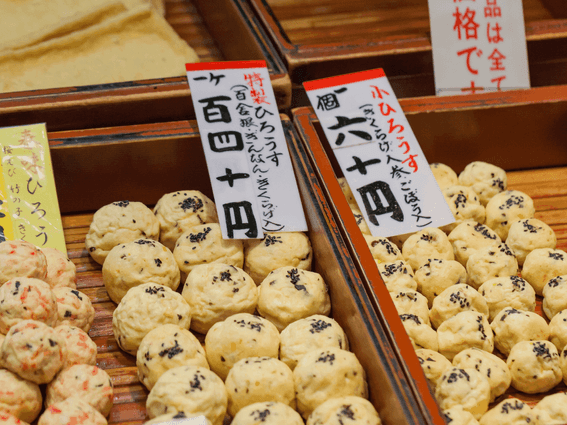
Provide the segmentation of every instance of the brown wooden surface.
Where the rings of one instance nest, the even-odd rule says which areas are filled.
[[[108,297],[102,281],[101,266],[91,260],[83,244],[93,213],[76,211],[95,210],[110,202],[122,199],[141,201],[151,206],[165,193],[191,188],[212,196],[196,122],[182,121],[170,123],[48,133],[59,201],[64,213],[63,222],[68,252],[78,271],[78,288],[88,294],[95,307],[95,322],[89,333],[98,345],[98,365],[108,371],[115,386],[114,406],[109,417],[109,423],[140,424],[145,418],[145,402],[148,392],[137,381],[134,357],[124,353],[118,348],[111,327],[112,313],[116,306]],[[296,138],[292,123],[282,115],[285,136],[288,142],[309,228],[309,235],[313,249],[313,269],[322,275],[329,288],[333,317],[343,328],[348,336],[351,351],[355,353],[366,371],[370,399],[382,416],[385,424],[443,424],[438,411],[432,415],[424,411],[415,398],[415,393],[380,321],[353,262],[308,158]]]
[[[300,83],[305,81],[380,67],[384,69],[398,98],[407,97],[430,96],[435,94],[428,9],[427,0],[355,0],[347,2],[338,0],[249,0],[285,61],[292,83],[293,96],[292,107],[310,105]],[[531,87],[567,84],[567,77],[563,71],[567,63],[567,8],[562,0],[523,0]]]
[[[28,124],[32,122],[46,122],[49,131],[90,128],[94,123],[101,127],[172,121],[194,118],[194,111],[186,76],[80,87],[70,87],[12,93],[0,93],[0,123],[4,126]],[[289,78],[281,60],[250,10],[245,0],[166,0],[166,18],[175,30],[197,53],[201,62],[236,60],[266,60],[279,109],[287,108],[291,101],[291,86]]]
[[[331,159],[331,153],[324,148],[329,146],[325,137],[311,108],[299,108],[293,111],[294,120],[296,127],[316,165],[316,169],[320,177],[326,181],[325,188],[330,204],[334,206],[337,221],[345,227],[345,238],[350,244],[353,257],[357,259],[361,268],[361,273],[366,276],[369,291],[374,292],[376,308],[380,309],[392,331],[392,339],[398,348],[398,353],[406,363],[409,373],[421,376],[419,363],[412,347],[407,344],[405,331],[385,286],[380,276],[375,262],[359,229],[335,176],[342,175],[337,163]],[[564,166],[526,170],[507,171],[509,189],[520,190],[532,197],[536,210],[535,217],[547,223],[554,231],[557,237],[557,248],[567,251],[567,162]],[[491,406],[508,397],[516,397],[526,402],[532,407],[546,395],[567,390],[566,384],[562,383],[547,393],[530,395],[517,391],[512,387]],[[447,156],[443,161],[460,173],[466,164],[479,158],[469,156],[461,159],[457,149],[453,149],[454,162]],[[426,406],[432,410],[432,396],[427,386],[417,380],[416,384]],[[537,296],[536,312],[545,317],[541,308],[542,297]],[[488,146],[495,141],[488,140],[478,141],[481,146]],[[429,162],[437,162],[436,156],[428,156]],[[495,349],[495,354],[502,356]]]
[[[421,38],[428,39],[430,35],[430,28],[428,2],[423,0],[394,0],[382,1],[352,0],[344,3],[334,0],[266,0],[292,44],[307,46],[327,44],[356,42],[364,38],[377,40]],[[523,0],[525,22],[529,37],[532,25],[542,25],[554,21],[557,17],[550,11],[542,0]]]

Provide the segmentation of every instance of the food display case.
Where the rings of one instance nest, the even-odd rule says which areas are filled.
[[[112,314],[116,306],[109,298],[102,281],[101,266],[91,259],[85,247],[85,237],[95,210],[113,201],[124,199],[140,201],[151,206],[165,193],[185,188],[196,189],[212,197],[211,188],[198,131],[194,121],[179,121],[170,123],[48,133],[69,258],[77,265],[78,289],[89,296],[97,312],[90,334],[98,346],[97,365],[108,372],[114,384],[114,406],[109,417],[109,423],[142,424],[146,418],[145,402],[149,391],[137,380],[136,358],[120,350],[114,338],[112,328]],[[408,365],[402,363],[390,344],[389,330],[384,328],[380,312],[375,310],[366,292],[324,195],[324,191],[296,135],[291,122],[282,115],[284,128],[309,228],[308,232],[314,251],[314,270],[322,275],[329,288],[332,306],[331,315],[345,329],[352,349],[366,370],[371,400],[386,424],[444,423],[431,397],[416,397],[419,388],[427,385],[417,360],[409,362],[414,374],[408,374]]]
[[[8,93],[0,93],[0,122],[3,126],[20,125],[32,122],[46,122],[49,131],[87,128],[95,121],[101,126],[112,126],[178,120],[195,118],[188,84],[185,76],[171,78],[122,82],[76,87],[67,87]],[[241,60],[266,60],[279,109],[286,109],[291,103],[291,87],[289,77],[283,64],[245,0],[221,0],[213,2],[197,0],[167,0],[166,4],[166,18],[177,34],[195,50],[201,62]]]
[[[302,106],[310,104],[301,87],[301,82],[376,68],[383,68],[398,98],[435,95],[428,4],[427,0],[410,0],[370,2],[364,0],[349,2],[322,0],[252,0],[251,3],[283,59],[291,79],[293,92],[293,106]],[[531,87],[567,84],[563,71],[567,63],[567,11],[560,0],[523,0]]]
[[[551,226],[557,237],[557,248],[567,252],[567,73],[567,10],[560,0],[523,0],[531,89],[441,97],[435,97],[427,0],[350,1],[316,0],[165,0],[166,18],[177,34],[193,48],[202,62],[266,60],[278,107],[284,130],[300,192],[314,255],[313,270],[321,274],[331,295],[331,316],[345,329],[352,350],[366,370],[370,399],[385,424],[445,424],[443,417],[397,311],[337,180],[342,174],[332,154],[320,124],[309,104],[302,82],[369,69],[383,68],[428,161],[447,164],[459,173],[471,161],[485,161],[505,169],[508,176],[508,188],[523,191],[535,201],[536,217]],[[212,190],[186,76],[0,94],[0,127],[46,122],[68,256],[77,267],[77,289],[88,295],[95,309],[95,319],[89,334],[98,347],[97,365],[110,375],[114,388],[114,404],[107,422],[111,424],[138,425],[147,421],[146,402],[149,392],[138,378],[135,358],[120,349],[112,330],[112,313],[117,308],[104,287],[101,266],[90,257],[84,242],[95,211],[107,204],[126,199],[152,207],[162,195],[178,190],[198,190],[212,198]],[[567,389],[563,383],[548,393],[529,395],[510,388],[498,401],[515,396],[533,407],[543,396]],[[543,316],[541,296],[537,298],[536,312]],[[204,345],[204,335],[197,336]]]
[[[508,180],[508,189],[521,191],[533,198],[536,211],[535,216],[553,229],[557,238],[557,249],[567,251],[567,148],[564,142],[567,132],[565,125],[567,86],[545,88],[470,96],[437,98],[433,97],[400,99],[400,103],[428,161],[446,163],[458,173],[471,161],[485,161],[506,169]],[[402,323],[357,222],[337,180],[342,174],[313,109],[309,107],[293,109],[293,120],[320,179],[325,182],[324,189],[355,261],[365,279],[369,293],[377,309],[382,312],[395,339],[405,333]],[[496,402],[515,397],[533,406],[546,395],[566,390],[562,383],[550,391],[542,394],[524,394],[511,387]],[[403,361],[413,362],[416,356],[414,350],[398,349]],[[535,312],[545,318],[542,308],[542,297],[538,295]]]

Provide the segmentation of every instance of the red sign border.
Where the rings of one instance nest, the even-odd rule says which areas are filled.
[[[195,63],[186,63],[185,66],[187,72],[196,71],[218,70],[223,69],[234,69],[257,68],[267,68],[266,61],[262,60],[254,60],[252,61],[229,61],[217,62]]]
[[[310,81],[304,82],[303,84],[305,91],[311,91],[325,88],[329,88],[341,85],[345,85],[362,81],[375,79],[385,77],[385,73],[382,68],[375,69],[347,74]]]

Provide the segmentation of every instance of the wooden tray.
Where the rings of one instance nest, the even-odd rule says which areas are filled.
[[[195,117],[187,77],[178,77],[78,87],[71,87],[0,94],[0,124],[6,126],[45,122],[49,131],[89,128],[94,121],[101,127],[190,119]],[[289,77],[282,62],[258,21],[251,12],[245,0],[166,0],[166,19],[176,31],[196,52],[202,62],[233,60],[266,60],[279,109],[286,109],[291,103],[291,89]]]
[[[508,188],[523,191],[534,199],[536,217],[551,226],[557,237],[557,248],[567,251],[567,149],[563,143],[558,150],[542,156],[533,155],[524,151],[529,140],[499,139],[501,129],[497,129],[491,134],[481,133],[487,138],[478,138],[470,149],[458,135],[451,134],[451,130],[462,127],[466,130],[477,129],[483,125],[486,118],[481,112],[489,112],[494,119],[503,118],[500,124],[510,129],[519,125],[527,136],[540,125],[528,118],[534,104],[546,111],[551,119],[567,119],[567,111],[561,111],[561,105],[539,99],[539,103],[521,105],[510,101],[503,101],[496,107],[486,109],[486,104],[466,105],[456,103],[443,105],[444,109],[438,104],[421,105],[414,99],[402,99],[400,103],[429,161],[446,163],[459,172],[471,161],[480,160],[495,163],[508,171]],[[375,307],[381,311],[392,331],[394,338],[393,347],[397,346],[401,361],[414,362],[416,357],[413,348],[403,349],[397,341],[405,332],[395,307],[379,273],[377,267],[336,178],[342,174],[333,156],[319,122],[311,108],[303,107],[293,110],[293,119],[300,137],[303,141],[320,179],[326,183],[322,186],[336,215],[337,222],[342,226],[344,237],[365,280]],[[549,393],[532,395],[519,392],[510,387],[505,396],[521,398],[533,407],[544,395],[567,389],[562,383]],[[564,140],[567,136],[567,127],[563,126],[547,132],[545,136],[553,134],[551,139]],[[450,114],[452,123],[451,127],[438,126],[438,120],[442,114]],[[545,140],[540,136],[537,143],[549,148],[553,147],[553,140]],[[510,155],[502,157],[493,150],[501,147],[509,151]],[[451,142],[452,149],[446,151],[436,145]],[[431,397],[428,387],[420,387],[423,397]],[[541,297],[538,296],[536,311],[544,317],[541,308]],[[521,155],[525,156],[519,164],[513,160]],[[522,170],[518,168],[534,168],[529,165],[546,168]],[[514,110],[515,114],[510,114],[508,108]]]
[[[88,294],[96,309],[95,323],[89,333],[98,345],[98,365],[108,371],[115,386],[114,404],[108,423],[141,424],[146,417],[145,402],[148,392],[138,381],[134,357],[124,353],[118,348],[113,336],[111,321],[115,305],[109,298],[103,285],[100,266],[89,257],[83,243],[95,209],[114,201],[124,199],[141,201],[151,206],[165,193],[186,188],[201,190],[208,196],[212,195],[196,122],[178,122],[113,128],[49,133],[51,154],[69,255],[78,268],[78,289]],[[415,382],[427,385],[416,358],[411,366],[418,372],[413,379],[406,379],[407,366],[401,364],[390,344],[389,330],[382,327],[383,322],[374,309],[346,247],[308,158],[295,135],[292,123],[283,116],[283,123],[309,226],[309,234],[314,250],[314,270],[322,274],[330,289],[333,317],[345,328],[351,346],[367,372],[371,400],[386,424],[444,424],[432,398],[418,401]],[[411,346],[406,336],[405,345]]]
[[[353,0],[348,2],[337,0],[251,0],[251,3],[285,62],[292,82],[293,106],[310,105],[300,84],[305,81],[374,68],[384,69],[398,98],[435,95],[428,8],[427,0],[395,0],[383,1]],[[562,0],[523,0],[531,83],[532,87],[567,84],[567,75],[563,71],[567,62],[567,8]]]

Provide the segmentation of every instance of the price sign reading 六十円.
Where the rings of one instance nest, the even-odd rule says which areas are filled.
[[[47,140],[45,124],[36,124],[24,126],[0,128],[0,147],[1,151],[0,180],[0,240],[16,240],[21,239],[31,243],[41,248],[48,247],[55,248],[66,254],[66,247],[51,162],[50,152]]]
[[[436,94],[441,95],[470,94],[494,91],[529,88],[530,84],[523,12],[523,2],[519,0],[429,0],[429,9]]]
[[[240,62],[199,63],[186,65],[188,79],[221,227],[224,239],[262,238],[264,232],[292,231],[306,231],[307,226],[279,114],[265,61],[244,61]]]
[[[426,159],[382,69],[376,69],[303,83],[305,88],[339,164],[373,236],[385,237],[414,232],[429,226],[438,227],[454,222],[454,218],[433,175]]]

